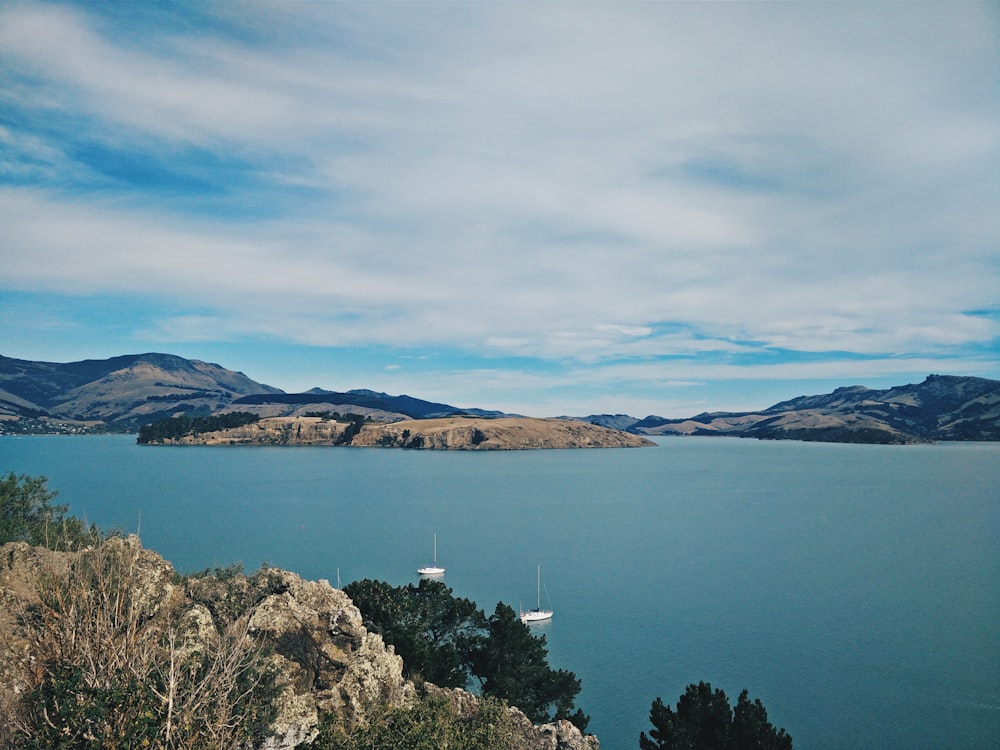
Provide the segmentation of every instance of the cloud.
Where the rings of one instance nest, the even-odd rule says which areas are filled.
[[[3,289],[149,300],[156,314],[137,315],[136,336],[165,344],[262,340],[328,347],[455,348],[480,358],[526,357],[568,368],[693,365],[666,380],[701,381],[698,368],[727,377],[777,377],[777,371],[741,358],[791,352],[870,361],[972,359],[1000,337],[998,318],[968,312],[996,308],[1000,276],[997,260],[1000,136],[996,15],[988,5],[666,4],[524,5],[330,4],[148,7],[124,13],[120,7],[33,3],[0,8],[0,212]]]

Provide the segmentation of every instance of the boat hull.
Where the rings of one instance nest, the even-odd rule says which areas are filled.
[[[526,624],[536,622],[546,621],[553,617],[553,612],[546,610],[533,610],[526,612],[520,612],[520,618],[521,622]]]

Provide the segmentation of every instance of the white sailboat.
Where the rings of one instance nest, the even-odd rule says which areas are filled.
[[[425,576],[442,576],[445,572],[445,568],[437,565],[436,554],[436,532],[434,535],[434,542],[433,563],[417,569],[418,574]]]
[[[548,620],[553,617],[553,611],[540,609],[540,592],[541,588],[540,577],[540,564],[538,567],[537,604],[535,609],[527,611],[521,611],[519,616],[521,622],[526,624]]]

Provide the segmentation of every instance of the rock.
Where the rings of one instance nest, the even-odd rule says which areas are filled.
[[[570,419],[540,419],[521,417],[486,418],[461,416],[367,424],[354,437],[344,436],[349,423],[306,416],[266,417],[247,425],[163,440],[164,445],[338,445],[346,439],[349,445],[357,447],[414,448],[440,450],[498,450],[633,447],[656,445],[644,437],[609,428]]]
[[[256,606],[249,620],[251,633],[274,646],[274,658],[287,682],[280,700],[280,713],[275,729],[286,741],[269,743],[268,748],[291,748],[300,742],[314,739],[319,714],[330,712],[337,714],[347,726],[355,726],[367,720],[368,712],[373,705],[387,703],[403,706],[414,699],[414,686],[402,677],[402,661],[391,648],[386,648],[380,636],[366,632],[359,611],[342,591],[332,588],[326,581],[310,582],[286,572],[277,572],[286,588],[283,592],[270,595]]]
[[[352,445],[449,450],[501,450],[640,447],[656,445],[652,441],[640,436],[575,420],[516,417],[491,418],[469,417],[449,417],[380,424],[366,425],[353,440]]]
[[[170,632],[175,655],[205,652],[205,645],[234,632],[253,640],[277,670],[279,691],[273,703],[278,713],[262,746],[266,750],[290,750],[316,737],[321,718],[332,714],[349,728],[365,723],[376,708],[411,705],[417,698],[417,687],[403,676],[403,661],[379,635],[366,631],[359,611],[344,592],[324,581],[307,581],[288,571],[266,569],[249,577],[238,572],[179,579],[170,564],[142,546],[136,536],[109,540],[98,547],[68,554],[11,542],[0,549],[0,632],[6,633],[0,652],[0,709],[14,705],[25,688],[26,670],[43,647],[44,631],[26,629],[24,617],[39,603],[39,588],[70,577],[80,569],[110,571],[126,584],[130,610],[135,616],[126,629],[130,639],[148,649]],[[596,737],[584,735],[567,720],[535,727],[517,708],[510,708],[516,750],[600,750]],[[446,690],[454,705],[466,716],[479,711],[477,697],[463,690]],[[0,740],[10,731],[0,716]]]
[[[516,707],[506,709],[511,720],[513,732],[512,743],[513,750],[600,750],[598,738],[592,735],[585,735],[571,722],[563,720],[541,725],[533,725],[529,718]],[[479,699],[470,692],[459,689],[447,689],[425,684],[425,688],[432,693],[442,693],[448,695],[452,705],[460,717],[467,718],[477,715],[479,709]]]

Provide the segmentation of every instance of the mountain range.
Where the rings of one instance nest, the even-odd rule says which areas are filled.
[[[247,411],[263,416],[295,416],[331,412],[360,414],[376,421],[435,418],[459,414],[480,417],[514,416],[499,411],[455,406],[362,389],[340,392],[317,388],[293,395],[217,365],[158,352],[68,363],[37,362],[0,356],[0,434],[67,432],[134,431],[143,425],[174,416],[205,416],[231,411]],[[861,386],[844,387],[825,395],[800,396],[756,412],[713,412],[682,419],[596,414],[585,417],[563,417],[642,435],[707,435],[842,442],[899,444],[956,440],[1000,440],[1000,381],[971,377],[930,375],[921,383],[876,390]]]
[[[938,441],[1000,441],[1000,381],[973,377],[930,375],[923,382],[878,390],[857,386],[839,388],[828,394],[798,397],[774,405],[758,412],[726,412],[704,413],[686,419],[666,419],[655,415],[633,421],[625,415],[593,415],[587,419],[596,423],[646,435],[715,435],[758,438],[853,443],[904,444]]]

